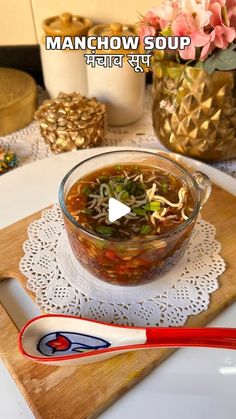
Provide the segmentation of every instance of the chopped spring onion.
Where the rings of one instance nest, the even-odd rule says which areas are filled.
[[[72,216],[84,226],[88,226],[91,230],[101,234],[100,236],[108,239],[119,238],[126,240],[140,235],[141,237],[153,235],[168,231],[176,224],[183,222],[190,214],[193,206],[191,196],[184,182],[161,170],[157,170],[144,166],[124,164],[121,162],[95,172],[75,184],[67,204]],[[127,205],[130,209],[130,215],[127,215],[114,223],[109,222],[109,201],[110,197],[115,198]],[[83,199],[79,199],[79,194],[84,195]]]
[[[124,182],[124,178],[125,180],[124,176],[115,176],[114,180],[117,182]]]
[[[137,186],[139,190],[144,190],[148,188],[144,183],[138,182],[137,181]]]
[[[143,216],[147,215],[146,214],[146,210],[141,208],[133,208],[132,210],[135,214]]]
[[[164,193],[167,193],[168,191],[168,186],[167,182],[163,181],[162,184],[162,189]]]
[[[123,191],[124,189],[124,185],[122,184],[117,184],[115,187],[116,192],[118,193]]]
[[[123,193],[121,195],[121,200],[123,201],[129,198],[129,193],[127,191],[123,191]]]
[[[84,214],[92,215],[94,213],[94,209],[91,208],[90,210],[89,208],[87,209],[81,210],[81,213],[86,213]]]
[[[88,186],[85,186],[82,191],[82,193],[88,196],[92,191],[91,190]]]
[[[161,209],[161,203],[158,201],[153,201],[155,202],[151,202],[147,204],[146,204],[144,208],[148,211],[153,211],[151,212],[160,211]]]
[[[110,236],[115,232],[114,228],[107,226],[98,226],[97,228],[97,232],[105,235]]]
[[[110,191],[111,196],[115,195],[114,194],[114,190],[111,184],[109,182],[108,187]]]
[[[150,225],[142,225],[140,230],[140,234],[146,234],[150,233],[152,229]]]
[[[122,166],[120,165],[115,165],[115,169],[118,171],[121,171],[122,170]]]
[[[101,177],[100,175],[98,179],[100,180],[100,182],[104,182],[108,180],[108,177],[105,175],[101,175]]]
[[[131,181],[129,181],[125,186],[126,191],[130,193],[135,194],[136,190],[136,186],[135,182]]]

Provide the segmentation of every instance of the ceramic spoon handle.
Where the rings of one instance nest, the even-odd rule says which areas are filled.
[[[203,347],[208,347],[223,348],[236,349],[236,328],[168,328],[151,328],[146,328],[146,338],[147,336],[146,344],[151,344],[166,347],[181,347],[188,346],[192,347],[196,346]]]

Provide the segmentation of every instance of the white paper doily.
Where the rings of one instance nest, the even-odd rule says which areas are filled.
[[[36,294],[36,302],[40,309],[47,312],[69,314],[92,318],[111,323],[142,326],[182,326],[189,315],[196,314],[207,309],[209,302],[209,294],[218,288],[217,278],[225,271],[225,262],[219,254],[221,247],[215,238],[215,227],[202,219],[198,221],[184,257],[175,267],[161,278],[149,284],[135,287],[124,287],[108,284],[97,279],[87,272],[74,257],[68,243],[60,208],[56,203],[52,208],[43,211],[40,219],[31,223],[28,229],[28,239],[24,244],[24,250],[25,254],[20,263],[20,270],[28,278],[27,287]]]

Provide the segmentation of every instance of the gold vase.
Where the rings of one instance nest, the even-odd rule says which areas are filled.
[[[163,144],[172,151],[203,160],[221,160],[236,157],[236,72],[223,72],[217,71],[210,75],[201,69],[188,66],[183,66],[173,62],[161,62],[153,67],[154,80],[153,123],[155,133]]]

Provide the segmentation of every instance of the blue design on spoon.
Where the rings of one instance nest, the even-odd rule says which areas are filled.
[[[47,356],[55,356],[74,355],[76,352],[81,353],[89,351],[102,349],[107,348],[112,344],[107,341],[96,336],[92,336],[80,333],[66,332],[54,332],[45,335],[40,339],[37,345],[37,349],[42,355]]]

